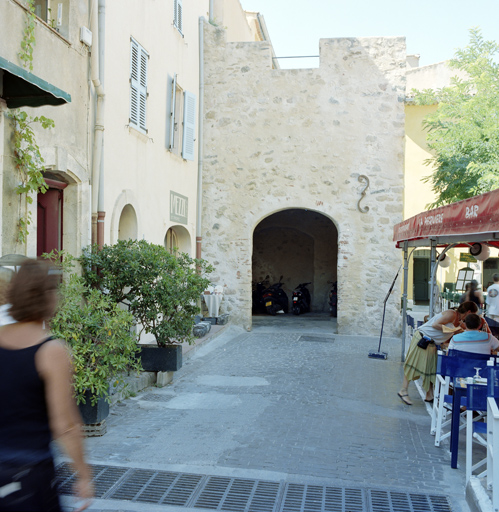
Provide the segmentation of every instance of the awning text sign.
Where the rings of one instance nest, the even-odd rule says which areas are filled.
[[[394,242],[401,242],[408,240],[427,238],[433,236],[488,233],[489,232],[499,232],[499,189],[493,191],[419,214],[404,221],[394,226]]]

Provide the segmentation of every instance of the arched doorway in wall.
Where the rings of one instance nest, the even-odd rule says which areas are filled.
[[[169,228],[165,236],[164,243],[165,248],[169,250],[172,253],[185,253],[190,256],[191,254],[191,238],[189,233],[187,229],[180,225],[176,225]]]
[[[254,283],[261,281],[268,275],[271,284],[278,281],[282,274],[283,288],[291,301],[292,290],[300,283],[310,282],[309,288],[311,295],[311,312],[329,314],[328,300],[332,282],[337,282],[338,233],[335,225],[330,219],[321,213],[304,209],[289,209],[275,213],[264,219],[256,226],[253,235],[252,279]]]
[[[118,240],[136,240],[138,231],[137,216],[135,210],[131,204],[126,204],[122,210],[119,221],[118,234]]]

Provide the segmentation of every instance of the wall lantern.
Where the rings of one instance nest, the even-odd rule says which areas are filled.
[[[451,259],[449,255],[445,254],[443,254],[439,256],[438,261],[440,267],[443,268],[447,268],[449,267],[451,263]]]
[[[490,250],[488,246],[484,244],[479,243],[475,243],[470,247],[469,252],[470,254],[480,261],[483,261],[489,258],[490,254]]]

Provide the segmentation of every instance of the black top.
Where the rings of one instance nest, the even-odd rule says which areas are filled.
[[[27,348],[8,350],[0,347],[0,462],[11,462],[17,464],[26,464],[35,463],[51,457],[49,446],[51,439],[45,395],[45,388],[35,366],[35,354],[41,346],[53,337],[49,337],[38,344]]]

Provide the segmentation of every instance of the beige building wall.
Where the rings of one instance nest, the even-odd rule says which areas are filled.
[[[436,199],[430,183],[422,180],[433,173],[433,167],[425,163],[433,156],[426,143],[427,137],[427,132],[424,128],[424,118],[437,109],[437,105],[417,106],[411,99],[413,95],[412,90],[437,89],[448,86],[454,76],[463,77],[462,73],[450,68],[447,62],[442,62],[417,68],[417,63],[413,62],[413,67],[407,70],[407,90],[408,100],[405,107],[405,130],[406,134],[405,149],[404,198],[404,220],[428,209],[428,205]],[[438,268],[437,273],[437,282],[442,292],[446,282],[455,283],[459,269],[467,267],[468,263],[460,261],[460,252],[468,253],[468,249],[451,249],[449,253],[452,263],[448,268]],[[413,301],[413,258],[409,264],[408,299]],[[476,277],[479,282],[483,266],[479,263],[471,263],[470,265],[475,271]],[[423,248],[414,252],[413,256],[423,255],[428,258],[429,252]]]
[[[79,41],[80,26],[89,26],[88,0],[75,0],[71,2],[63,2],[62,25],[53,29],[39,18],[35,20],[33,60],[33,74],[71,95],[71,103],[55,107],[24,108],[31,116],[44,116],[55,120],[55,129],[44,130],[33,124],[37,143],[45,161],[46,177],[62,181],[68,184],[64,192],[63,248],[74,254],[79,254],[81,248],[90,243],[90,219],[89,202],[90,198],[89,175],[90,144],[87,119],[93,115],[88,90],[88,47]],[[1,254],[16,253],[37,256],[37,211],[36,196],[32,205],[27,205],[33,215],[27,245],[22,245],[17,241],[20,197],[15,190],[18,180],[13,160],[12,122],[4,116],[7,111],[5,103],[1,109],[0,130],[0,165],[2,189],[2,233]],[[0,56],[21,67],[19,55],[26,19],[26,12],[23,1],[5,0],[0,3]],[[24,213],[26,205],[22,204]]]
[[[315,212],[330,220],[337,231],[337,239],[326,240],[337,253],[337,268],[329,269],[336,274],[339,286],[338,331],[347,334],[378,334],[384,298],[400,264],[401,256],[392,241],[393,225],[402,220],[405,74],[405,40],[401,38],[324,39],[320,41],[321,62],[319,69],[297,70],[272,70],[271,46],[266,42],[246,43],[229,43],[223,29],[207,25],[205,29],[205,116],[203,176],[203,255],[216,266],[214,281],[226,287],[224,306],[236,323],[251,328],[251,294],[252,270],[254,232],[260,222],[278,212],[295,209]],[[387,309],[387,329],[392,335],[398,331],[400,294],[396,292]],[[363,323],[351,323],[352,313]],[[368,188],[360,175],[368,176]],[[358,210],[368,208],[367,214]]]

